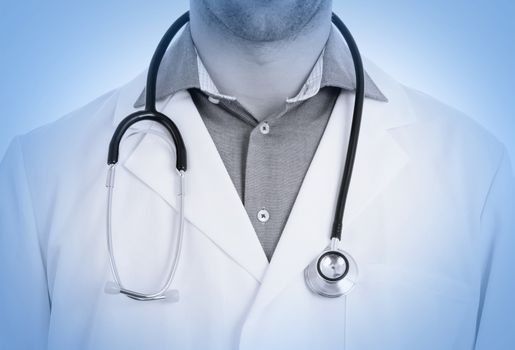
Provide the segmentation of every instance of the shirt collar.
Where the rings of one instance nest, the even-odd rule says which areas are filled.
[[[157,82],[157,100],[161,100],[182,90],[194,88],[198,89],[215,99],[236,100],[235,96],[230,96],[220,93],[196,51],[191,35],[189,25],[187,25],[184,30],[166,53],[160,67]],[[286,100],[287,103],[294,103],[304,101],[316,95],[321,88],[329,86],[335,87],[350,91],[355,91],[355,73],[351,55],[343,39],[333,27],[324,49],[297,95]],[[381,101],[387,101],[387,99],[365,71],[365,97]],[[145,105],[145,90],[143,90],[134,104],[136,108]]]

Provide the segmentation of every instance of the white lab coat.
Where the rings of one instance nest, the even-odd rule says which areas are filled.
[[[329,242],[330,228],[345,151],[353,94],[343,93],[339,98],[270,264],[265,256],[248,217],[213,142],[186,91],[159,103],[159,108],[177,123],[188,149],[189,170],[187,174],[186,221],[183,252],[173,287],[180,290],[180,303],[137,302],[120,295],[104,294],[104,284],[111,279],[106,248],[105,230],[107,154],[108,142],[119,120],[134,110],[132,105],[144,86],[144,75],[57,122],[13,140],[0,168],[1,209],[0,220],[0,348],[11,349],[334,349],[360,350],[365,349],[514,349],[514,274],[510,266],[514,261],[514,183],[504,146],[467,118],[420,93],[399,84],[368,62],[366,69],[390,101],[386,103],[367,99],[358,153],[344,223],[343,248],[354,256],[359,266],[360,280],[348,298],[328,299],[314,295],[305,287],[303,270]],[[163,282],[176,227],[178,182],[174,168],[174,153],[159,137],[151,134],[130,137],[122,146],[122,155],[117,175],[114,210],[114,245],[121,276],[126,286],[143,291],[156,290]],[[145,131],[149,124],[139,124],[135,129]]]

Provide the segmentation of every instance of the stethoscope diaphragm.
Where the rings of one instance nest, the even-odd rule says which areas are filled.
[[[304,269],[304,273],[306,285],[313,293],[330,298],[334,298],[346,295],[352,291],[358,279],[358,271],[357,264],[350,254],[336,247],[338,241],[334,238],[330,246],[326,249]]]

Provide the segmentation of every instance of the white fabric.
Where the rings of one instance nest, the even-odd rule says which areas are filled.
[[[105,241],[106,157],[108,142],[119,119],[133,110],[132,104],[144,85],[143,75],[120,90],[110,93],[58,122],[14,140],[0,168],[0,349],[333,349],[482,350],[514,348],[514,280],[513,267],[515,189],[513,178],[503,146],[469,119],[422,94],[403,87],[367,63],[374,80],[390,99],[388,103],[368,99],[344,226],[343,247],[356,258],[361,275],[357,286],[347,298],[327,299],[310,294],[304,283],[303,270],[327,244],[345,149],[341,135],[352,109],[353,94],[341,94],[270,265],[213,143],[186,91],[160,102],[160,109],[173,118],[182,132],[188,151],[186,222],[183,253],[172,288],[180,290],[180,303],[144,303],[103,293],[105,283],[111,280]],[[178,182],[168,145],[151,134],[125,142],[117,177],[113,218],[115,252],[123,280],[132,288],[150,291],[161,283],[167,266],[169,241],[175,229]]]

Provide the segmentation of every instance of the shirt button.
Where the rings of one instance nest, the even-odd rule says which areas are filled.
[[[259,128],[261,133],[265,135],[268,134],[269,134],[270,130],[270,126],[267,122],[263,122],[260,126],[260,128]]]
[[[265,223],[270,219],[270,215],[268,211],[265,209],[263,209],[258,212],[258,216],[257,217],[260,222]]]
[[[211,103],[215,104],[219,104],[220,100],[213,97],[214,96],[209,96],[208,99]]]

